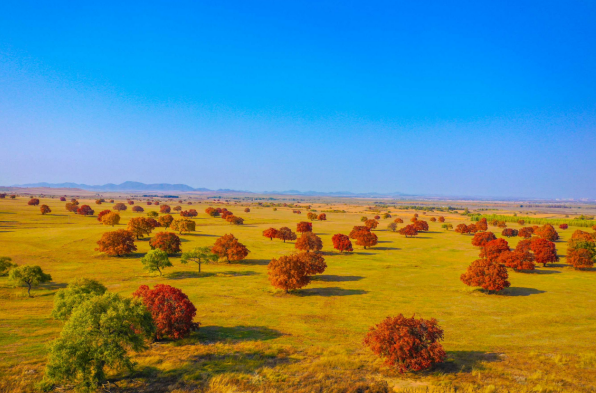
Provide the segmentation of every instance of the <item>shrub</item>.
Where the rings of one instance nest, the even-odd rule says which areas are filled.
[[[384,358],[386,364],[397,367],[399,372],[416,371],[427,369],[438,363],[443,362],[446,357],[446,353],[439,341],[443,339],[443,331],[434,318],[429,320],[412,318],[406,318],[401,314],[395,317],[388,317],[380,323],[370,329],[369,333],[365,336],[364,343],[377,355]]]

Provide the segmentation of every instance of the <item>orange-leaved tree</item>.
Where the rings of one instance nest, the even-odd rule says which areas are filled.
[[[238,261],[246,258],[246,257],[250,251],[248,250],[246,246],[241,243],[231,234],[226,234],[221,237],[217,239],[213,247],[212,248],[212,252],[220,258],[225,258],[229,264],[231,260],[232,261]]]
[[[302,288],[310,283],[310,278],[307,273],[307,270],[305,265],[296,254],[291,255],[282,256],[277,259],[272,259],[268,265],[268,277],[271,284],[275,287],[283,290],[287,293],[291,290]]]
[[[44,215],[48,213],[51,213],[51,208],[50,210],[49,206],[44,204],[40,206],[40,211],[42,215]]]
[[[119,230],[104,233],[99,241],[97,242],[98,246],[95,250],[106,253],[107,255],[114,256],[119,256],[132,253],[132,252],[138,250],[134,243],[134,235],[132,232],[121,229]]]
[[[332,238],[333,247],[342,253],[345,251],[350,252],[354,251],[353,250],[352,244],[349,237],[347,235],[339,234],[335,234]]]
[[[269,238],[270,238],[271,241],[273,238],[277,238],[278,234],[278,230],[274,228],[269,228],[263,231],[263,236]]]
[[[308,252],[313,251],[320,251],[323,246],[321,238],[311,232],[306,232],[301,235],[295,243],[295,248],[299,250]]]
[[[469,286],[480,287],[491,292],[497,292],[510,286],[508,279],[507,269],[496,261],[491,261],[487,259],[478,259],[471,264],[460,278],[462,282]]]
[[[152,250],[159,249],[169,254],[175,254],[181,251],[180,244],[181,246],[181,241],[179,237],[175,233],[169,232],[159,232],[150,240],[149,244]]]
[[[308,232],[312,232],[312,223],[308,222],[299,222],[297,225],[297,232],[304,233]]]
[[[141,217],[136,217],[131,219],[130,219],[127,226],[127,230],[131,232],[135,235],[137,239],[143,238],[145,235],[149,235],[152,231],[154,227],[151,222],[147,218]]]
[[[278,232],[276,238],[277,238],[284,241],[283,242],[295,240],[297,239],[297,235],[289,228],[287,227],[283,227],[278,230]]]

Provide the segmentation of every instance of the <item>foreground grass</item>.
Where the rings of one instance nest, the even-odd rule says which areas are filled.
[[[80,217],[64,211],[64,203],[44,198],[54,213],[44,216],[22,198],[15,200],[0,200],[0,255],[12,257],[15,263],[40,265],[55,281],[33,291],[34,299],[27,298],[24,289],[9,287],[6,278],[0,278],[0,391],[28,391],[42,376],[47,344],[59,334],[62,324],[50,318],[54,293],[75,277],[97,278],[113,291],[128,296],[141,285],[164,283],[183,289],[197,307],[201,330],[183,341],[155,343],[151,349],[137,356],[138,371],[131,375],[113,375],[117,388],[126,391],[313,391],[375,391],[384,383],[397,391],[565,391],[594,392],[596,364],[594,271],[576,272],[562,262],[530,274],[510,272],[511,287],[498,297],[465,287],[458,277],[478,254],[467,236],[441,230],[439,224],[430,223],[430,231],[410,240],[383,229],[378,231],[379,246],[343,256],[331,248],[331,235],[346,232],[359,223],[360,213],[328,214],[328,222],[314,222],[314,232],[322,237],[328,270],[303,289],[287,295],[274,290],[267,281],[267,264],[270,259],[294,251],[294,245],[260,236],[267,227],[291,226],[306,218],[288,210],[251,207],[251,213],[242,213],[243,207],[229,207],[245,219],[245,226],[233,226],[202,213],[207,204],[193,205],[200,213],[195,234],[183,235],[182,250],[213,244],[217,237],[231,232],[252,251],[242,263],[204,265],[200,275],[192,265],[181,265],[178,257],[171,258],[174,265],[163,277],[147,275],[139,260],[149,248],[147,239],[137,241],[138,252],[130,257],[110,258],[93,251],[101,234],[113,228],[100,226],[95,217]],[[444,330],[448,362],[427,373],[400,375],[372,356],[361,343],[367,329],[387,316],[400,313],[438,319]],[[557,244],[559,254],[563,256],[570,229]],[[136,213],[124,212],[121,227]],[[461,216],[449,216],[447,222],[461,223]],[[85,200],[98,211],[111,204],[97,206]],[[400,217],[408,219],[411,214],[399,212]],[[380,227],[385,227],[390,220],[382,220]]]

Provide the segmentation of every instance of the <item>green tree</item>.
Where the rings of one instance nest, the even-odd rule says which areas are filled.
[[[22,266],[16,267],[10,270],[9,275],[9,280],[16,286],[27,286],[28,292],[29,297],[31,297],[30,292],[33,287],[39,284],[48,282],[52,281],[51,275],[44,273],[39,266],[26,266]]]
[[[181,256],[181,263],[186,264],[189,262],[193,262],[198,264],[198,268],[199,274],[201,271],[201,263],[213,262],[218,260],[218,256],[211,252],[211,247],[197,247],[187,252],[184,252]]]
[[[70,282],[66,288],[58,290],[54,298],[54,307],[52,313],[53,318],[64,321],[68,320],[74,309],[85,301],[95,296],[101,296],[107,291],[106,287],[98,281],[86,278],[76,278]]]
[[[138,352],[147,348],[147,340],[155,334],[155,328],[151,314],[141,302],[133,299],[122,298],[116,294],[106,293],[85,301],[74,310],[70,318],[65,324],[59,338],[51,344],[46,371],[46,377],[53,382],[73,383],[81,390],[94,390],[106,380],[105,367],[111,370],[132,369],[134,364],[129,355],[130,351]]]
[[[9,257],[0,257],[0,276],[4,276],[8,274],[9,270],[15,267],[17,267],[17,265],[12,263],[12,259]]]
[[[155,218],[159,216],[159,215],[160,214],[155,211],[149,211],[147,214],[148,217],[151,218]]]
[[[164,251],[160,249],[156,249],[148,252],[141,260],[144,266],[144,269],[151,273],[157,271],[158,271],[161,277],[162,274],[162,269],[173,266],[168,257],[168,254]]]

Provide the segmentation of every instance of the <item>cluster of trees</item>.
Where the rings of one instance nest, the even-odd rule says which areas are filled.
[[[568,242],[567,255],[567,262],[577,270],[583,270],[592,268],[596,259],[596,233],[592,234],[580,230],[576,230]]]
[[[283,240],[284,244],[287,240],[292,241],[297,239],[297,235],[288,227],[283,227],[279,229],[276,229],[272,227],[263,231],[263,236],[269,238],[273,240],[274,238]]]
[[[486,218],[490,221],[520,223],[520,225],[529,224],[542,225],[547,224],[556,225],[565,224],[580,227],[591,227],[596,225],[596,221],[589,217],[591,219],[571,219],[573,220],[565,219],[539,218],[526,216],[522,217],[506,215],[488,215],[484,216],[478,215],[469,216],[472,221],[477,221],[482,218]]]
[[[309,212],[307,215],[307,218],[312,221],[315,220],[323,221],[327,220],[326,214],[324,213],[317,214],[313,212]]]
[[[365,248],[375,246],[378,242],[378,238],[376,234],[372,232],[370,228],[366,226],[354,226],[352,230],[348,236],[350,240],[351,239],[356,240],[356,244]]]
[[[94,280],[82,278],[73,280],[65,289],[61,289],[56,293],[52,315],[55,319],[65,322],[60,336],[51,343],[45,375],[46,382],[70,383],[80,390],[96,390],[106,379],[106,369],[115,370],[133,370],[134,363],[131,358],[131,353],[146,350],[151,340],[157,340],[165,338],[178,339],[188,336],[191,331],[198,329],[199,324],[193,320],[196,315],[196,308],[181,290],[168,285],[158,284],[152,289],[144,285],[134,292],[132,298],[125,298],[108,292],[105,286]]]

